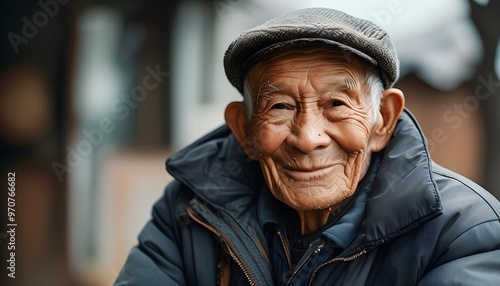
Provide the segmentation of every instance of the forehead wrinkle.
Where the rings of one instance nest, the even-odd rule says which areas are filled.
[[[342,92],[346,94],[355,98],[361,93],[360,89],[362,85],[359,81],[352,77],[352,73],[343,71],[339,73],[335,72],[330,73],[329,75],[322,79],[318,81],[312,80],[312,85],[314,89],[320,93]]]
[[[306,68],[302,67],[302,72],[305,72],[306,80],[312,86],[319,87],[322,83],[314,83],[314,78],[309,78],[310,69],[324,65],[330,65],[331,69],[328,73],[333,74],[334,77],[341,77],[337,80],[344,81],[338,87],[349,95],[360,95],[362,85],[363,71],[361,65],[357,59],[342,52],[329,51],[320,48],[306,51],[287,51],[273,56],[263,60],[252,67],[248,74],[247,80],[254,95],[261,96],[265,93],[272,93],[280,90],[283,85],[288,86],[288,82],[282,82],[279,80],[270,84],[270,80],[277,77],[279,78],[282,73],[291,73],[301,71],[295,68],[308,61]]]

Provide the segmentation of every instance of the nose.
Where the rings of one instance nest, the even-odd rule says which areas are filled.
[[[315,115],[311,114],[303,114],[298,118],[295,125],[294,123],[293,132],[289,136],[288,140],[288,144],[296,148],[304,153],[308,154],[316,150],[321,149],[326,147],[330,144],[332,139],[330,137],[326,132],[327,124],[326,120],[320,116]]]

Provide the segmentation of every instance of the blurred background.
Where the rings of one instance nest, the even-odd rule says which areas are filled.
[[[500,111],[500,44],[500,1],[476,0],[413,1],[409,0],[343,1],[185,0],[155,1],[42,0],[38,1],[2,1],[0,11],[0,122],[1,172],[6,183],[8,172],[16,172],[16,279],[8,278],[5,273],[7,254],[7,190],[1,189],[0,242],[2,254],[0,264],[0,285],[112,285],[140,231],[148,219],[152,205],[161,195],[170,178],[164,169],[164,162],[168,156],[223,122],[223,110],[228,102],[241,99],[236,90],[226,80],[222,65],[223,54],[229,43],[245,30],[290,10],[319,6],[335,8],[376,22],[390,32],[400,56],[402,74],[397,86],[405,92],[408,107],[417,117],[428,139],[431,153],[435,161],[474,180],[500,198]]]

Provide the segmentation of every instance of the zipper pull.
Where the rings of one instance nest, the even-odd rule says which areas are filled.
[[[314,251],[314,254],[318,254],[324,246],[323,242],[322,244],[321,242],[316,248]]]

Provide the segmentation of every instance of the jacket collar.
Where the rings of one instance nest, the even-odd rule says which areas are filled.
[[[348,250],[352,250],[362,244],[376,245],[409,231],[421,224],[430,220],[440,215],[442,207],[437,185],[432,175],[432,162],[428,150],[426,140],[416,120],[406,108],[400,117],[392,138],[383,152],[382,160],[378,169],[366,207],[365,221],[362,223],[361,232]]]
[[[166,169],[173,177],[186,185],[192,190],[205,202],[216,209],[228,212],[236,219],[246,212],[257,194],[256,190],[261,190],[265,183],[258,162],[250,160],[246,155],[230,131],[225,125],[218,128],[169,158],[166,163]]]

